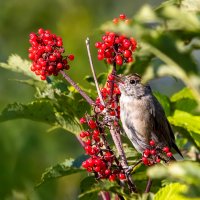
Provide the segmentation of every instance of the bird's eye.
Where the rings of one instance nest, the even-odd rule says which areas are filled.
[[[130,79],[130,84],[136,84],[136,80],[132,79],[131,81]]]

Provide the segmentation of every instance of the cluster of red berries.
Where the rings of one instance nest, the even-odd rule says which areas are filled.
[[[115,78],[116,77],[111,74],[109,74],[107,79],[107,83],[106,83],[105,87],[101,88],[101,94],[105,104],[105,107],[101,104],[99,96],[96,100],[96,104],[100,111],[101,112],[103,112],[106,106],[107,111],[108,111],[110,116],[117,117],[118,120],[120,117],[120,110],[119,101],[119,97],[121,93],[119,89],[117,84],[115,82],[114,84]]]
[[[124,63],[128,63],[133,62],[133,57],[132,55],[135,50],[136,50],[137,44],[136,40],[133,37],[129,38],[123,35],[119,35],[113,32],[107,32],[106,34],[102,36],[102,42],[97,42],[95,43],[95,47],[98,48],[98,60],[105,60],[108,64],[112,64],[115,63],[120,66]]]
[[[99,179],[108,179],[111,181],[113,181],[118,178],[118,179],[122,180],[126,179],[126,177],[122,169],[116,164],[115,160],[115,156],[112,152],[111,150],[107,149],[103,139],[102,138],[102,133],[99,132],[98,126],[94,119],[90,118],[88,119],[84,117],[80,119],[80,123],[87,127],[87,131],[83,131],[80,133],[80,137],[84,143],[84,147],[85,151],[90,157],[82,163],[82,166],[89,172],[90,172],[94,173],[96,178]]]
[[[118,18],[114,18],[113,21],[114,24],[118,24],[119,22],[120,21],[124,21],[127,25],[130,21],[130,19],[127,19],[126,15],[124,14],[120,14]]]
[[[35,72],[35,74],[40,76],[41,80],[46,80],[46,77],[52,75],[57,76],[59,71],[64,69],[68,70],[69,69],[68,60],[74,60],[74,55],[62,56],[62,53],[64,53],[62,38],[53,34],[48,30],[44,30],[40,28],[37,33],[31,33],[29,43],[30,41],[31,46],[29,49],[29,57],[32,61],[31,71]]]
[[[142,162],[146,165],[150,166],[154,164],[158,163],[162,160],[161,159],[160,155],[164,153],[168,158],[169,156],[169,158],[173,156],[172,152],[170,152],[170,148],[166,146],[161,149],[160,148],[156,148],[155,141],[153,140],[152,139],[149,143],[151,147],[150,149],[145,149],[143,153],[142,160]]]

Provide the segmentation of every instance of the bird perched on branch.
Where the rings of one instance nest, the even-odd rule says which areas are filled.
[[[174,134],[163,109],[161,105],[153,94],[149,85],[145,85],[141,83],[141,78],[138,74],[128,75],[129,76],[116,77],[121,92],[120,103],[120,117],[122,124],[124,130],[128,137],[132,143],[136,150],[144,155],[148,158],[151,153],[155,154],[155,158],[158,159],[162,158],[163,153],[165,158],[167,157],[171,159],[171,160],[175,160],[170,150],[173,149],[182,156],[180,151],[175,143],[175,139]],[[147,165],[149,161],[147,159],[146,163]]]

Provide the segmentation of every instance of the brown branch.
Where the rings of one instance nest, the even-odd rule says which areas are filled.
[[[61,70],[60,72],[67,81],[80,93],[91,106],[92,106],[96,103],[80,88],[65,72]]]
[[[145,191],[145,193],[149,193],[150,192],[151,184],[152,186],[152,181],[149,177],[148,179]]]

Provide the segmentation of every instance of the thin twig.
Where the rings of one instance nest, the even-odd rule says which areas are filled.
[[[145,193],[149,193],[150,192],[151,184],[152,186],[152,181],[149,177],[148,179],[145,191]]]
[[[89,60],[90,64],[90,66],[93,76],[94,80],[98,95],[100,99],[101,104],[105,107],[105,103],[104,102],[99,88],[98,83],[96,76],[96,75],[93,64],[90,51],[90,41],[88,37],[85,42],[86,42],[86,46]]]
[[[95,103],[82,89],[68,76],[65,72],[61,70],[60,72],[67,81],[80,93],[91,106],[95,104]]]
[[[111,200],[109,192],[103,191],[100,192],[100,193],[102,200]]]

